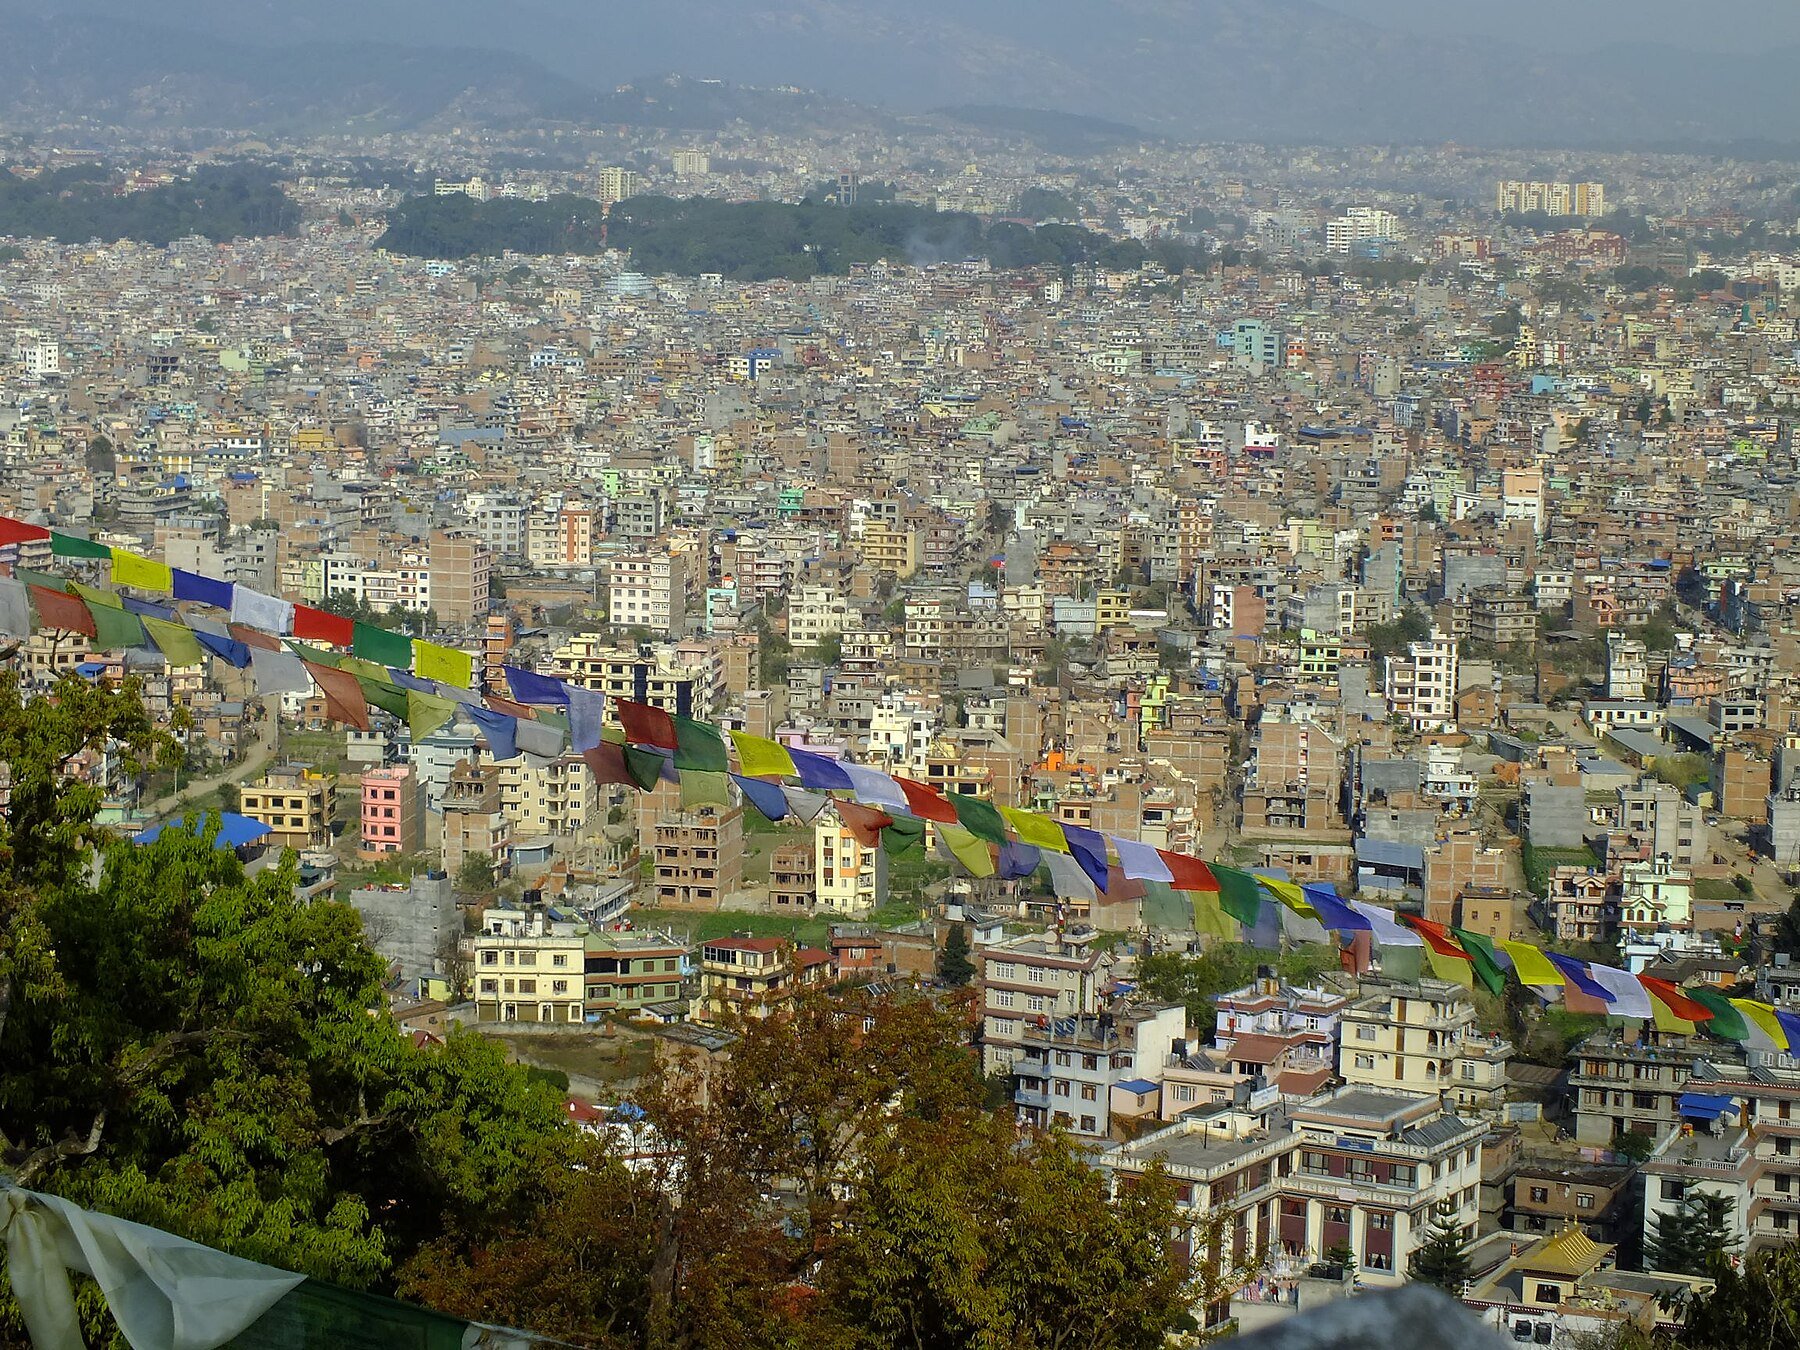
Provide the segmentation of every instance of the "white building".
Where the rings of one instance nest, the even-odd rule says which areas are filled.
[[[686,629],[686,560],[681,555],[664,553],[619,556],[609,563],[607,584],[609,620],[614,626],[643,627],[662,635],[677,636]]]
[[[1454,729],[1458,671],[1458,655],[1455,641],[1434,627],[1429,638],[1411,643],[1406,657],[1388,657],[1385,666],[1384,693],[1390,713],[1408,720],[1416,732]]]
[[[815,819],[814,859],[817,906],[853,917],[863,915],[885,902],[887,886],[887,855],[882,849],[866,847],[833,813],[825,812]]]

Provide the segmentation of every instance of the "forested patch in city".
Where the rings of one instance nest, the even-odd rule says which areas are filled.
[[[68,243],[129,239],[159,246],[196,234],[215,242],[241,237],[288,233],[298,224],[300,210],[264,171],[240,165],[199,168],[191,177],[138,190],[122,191],[119,177],[101,165],[77,165],[28,178],[0,169],[0,235],[49,238]]]
[[[540,203],[509,199],[480,202],[459,195],[408,199],[392,212],[380,246],[413,256],[456,258],[503,253],[594,253],[608,247],[630,250],[634,267],[653,274],[719,273],[736,281],[842,274],[852,266],[884,260],[914,264],[981,259],[998,268],[1092,265],[1129,270],[1153,260],[1172,272],[1205,267],[1209,259],[1204,248],[1169,240],[1119,240],[1073,225],[1030,225],[903,203],[878,203],[848,207],[824,203],[730,202],[704,198],[635,197],[614,206],[602,233],[600,204],[577,197],[556,197]]]

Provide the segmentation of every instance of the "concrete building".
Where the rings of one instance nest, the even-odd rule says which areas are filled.
[[[743,880],[742,808],[709,806],[674,813],[657,821],[654,830],[654,902],[657,907],[711,911],[719,909],[725,898],[742,890]]]
[[[336,779],[290,763],[272,769],[259,781],[241,786],[238,812],[270,827],[269,845],[302,850],[330,845]]]
[[[563,916],[551,909],[521,910],[495,908],[483,915],[481,931],[472,939],[477,1022],[578,1023],[584,1019],[584,965],[588,927],[585,922]]]
[[[887,854],[882,848],[864,846],[856,836],[833,812],[823,812],[815,820],[813,854],[815,865],[812,893],[818,907],[851,917],[864,915],[885,903],[887,896]]]
[[[1175,1182],[1182,1211],[1197,1216],[1223,1207],[1234,1215],[1227,1236],[1236,1252],[1273,1251],[1276,1274],[1292,1273],[1334,1249],[1349,1248],[1357,1276],[1366,1286],[1391,1287],[1402,1283],[1412,1254],[1429,1234],[1438,1202],[1449,1201],[1467,1235],[1473,1237],[1478,1215],[1484,1124],[1449,1113],[1436,1095],[1420,1096],[1391,1089],[1347,1086],[1298,1106],[1283,1106],[1274,1091],[1247,1095],[1243,1103],[1196,1110],[1163,1129],[1104,1151],[1097,1161],[1122,1182],[1160,1162]]]
[[[1342,1014],[1338,1073],[1345,1083],[1398,1087],[1411,1092],[1446,1093],[1458,1109],[1497,1118],[1505,1099],[1506,1066],[1514,1051],[1510,1043],[1475,1030],[1475,1006],[1462,986],[1424,978],[1416,983],[1377,982],[1372,990],[1351,1002]]]
[[[1184,1042],[1186,1015],[1182,1006],[1129,1005],[1087,1016],[1033,1018],[1024,1026],[1022,1048],[1012,1067],[1013,1102],[1019,1121],[1040,1128],[1057,1125],[1086,1138],[1107,1138],[1112,1131],[1115,1103],[1127,1119],[1155,1118],[1159,1073],[1175,1046]]]
[[[1458,671],[1457,643],[1435,627],[1428,639],[1412,642],[1405,657],[1388,657],[1385,664],[1384,693],[1390,713],[1409,722],[1417,732],[1454,729]]]
[[[627,931],[589,931],[584,941],[584,1009],[589,1020],[613,1013],[634,1015],[654,1005],[680,1000],[688,949],[665,932]]]
[[[422,807],[417,776],[409,765],[395,765],[366,771],[361,778],[359,855],[367,859],[386,854],[409,854],[419,850],[421,843]]]
[[[1035,1028],[1039,1019],[1091,1016],[1101,1011],[1101,995],[1113,963],[1110,955],[1094,947],[1099,934],[1091,928],[1067,928],[1046,934],[1017,937],[982,949],[978,955],[978,979],[983,1017],[983,1068],[985,1073],[1010,1072],[1025,1048],[1028,1029]]]
[[[701,950],[701,1005],[699,1014],[703,1021],[720,1021],[733,1014],[753,1018],[767,1017],[790,1004],[797,993],[822,981],[829,973],[829,954],[814,948],[798,948],[781,938],[731,937],[705,943]]]
[[[683,555],[668,553],[637,553],[614,558],[607,568],[607,599],[609,620],[615,627],[644,628],[659,636],[681,636],[687,629],[687,561]]]

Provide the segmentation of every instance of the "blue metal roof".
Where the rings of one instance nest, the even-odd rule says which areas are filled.
[[[222,814],[220,827],[213,841],[216,848],[236,848],[254,842],[271,832],[270,827],[262,822],[240,814],[228,812]],[[135,844],[147,844],[155,841],[165,829],[187,830],[187,820],[155,824],[132,837]],[[204,817],[196,820],[196,832],[203,831],[207,825]]]
[[[1390,867],[1412,870],[1422,869],[1423,863],[1423,846],[1366,838],[1356,840],[1355,853],[1358,861],[1380,867]]]
[[[1116,1086],[1125,1090],[1141,1094],[1155,1091],[1158,1085],[1148,1080],[1142,1079],[1133,1079],[1120,1082]]]

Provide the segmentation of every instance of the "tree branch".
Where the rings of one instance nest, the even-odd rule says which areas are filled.
[[[95,1116],[84,1139],[71,1135],[56,1143],[33,1150],[15,1169],[15,1178],[19,1185],[29,1188],[36,1179],[52,1167],[70,1158],[90,1155],[97,1150],[107,1119],[107,1110],[103,1108]]]
[[[358,1114],[354,1119],[341,1126],[325,1126],[318,1131],[318,1138],[325,1146],[333,1145],[364,1129],[384,1125],[391,1119],[391,1113],[369,1114],[367,1107],[365,1089],[359,1085],[358,1096]]]

